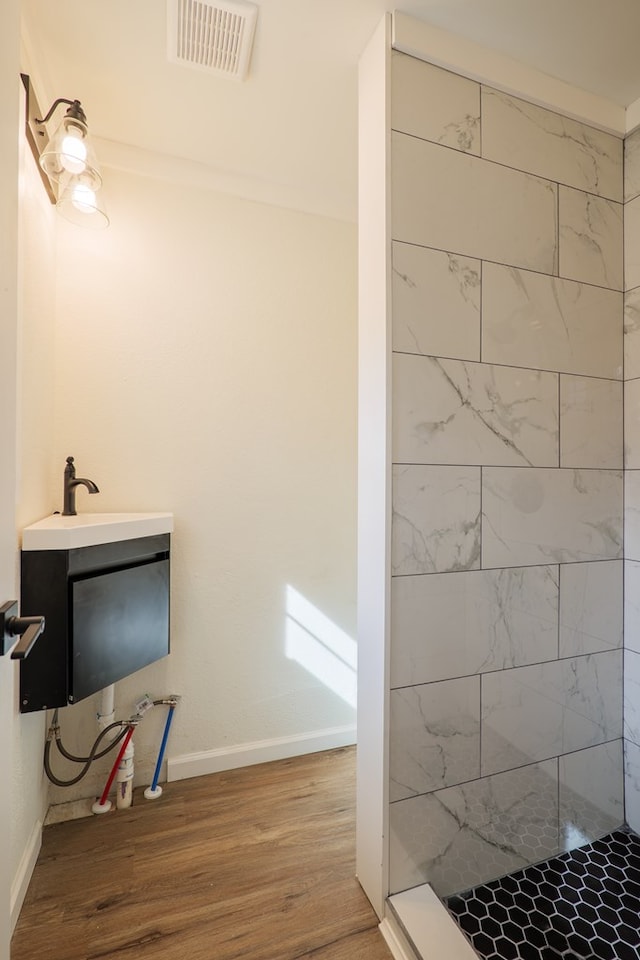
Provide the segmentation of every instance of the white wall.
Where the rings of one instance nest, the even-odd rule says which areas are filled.
[[[24,92],[19,77],[19,4],[11,2],[2,6],[0,60],[3,72],[0,97],[2,180],[0,219],[3,224],[0,243],[0,354],[3,359],[3,373],[0,385],[0,447],[3,456],[0,477],[0,602],[18,598],[18,528],[40,513],[47,484],[48,445],[52,442],[52,420],[48,413],[52,400],[53,367],[51,363],[54,312],[52,295],[53,241],[51,212],[42,201],[39,181],[21,135]],[[42,773],[43,717],[21,718],[18,709],[18,667],[7,655],[0,663],[0,758],[7,777],[0,801],[0,861],[4,866],[0,888],[0,957],[9,957],[9,932],[15,923],[40,841],[40,827],[48,794]]]
[[[59,231],[57,301],[55,479],[48,508],[60,509],[60,487],[65,456],[75,455],[78,472],[99,484],[100,496],[78,492],[78,510],[172,510],[176,516],[173,543],[172,656],[118,685],[118,714],[127,715],[141,692],[183,694],[171,733],[170,757],[301,735],[337,727],[352,730],[356,711],[304,666],[286,656],[287,630],[318,653],[327,642],[349,647],[355,631],[356,226],[248,201],[179,184],[107,170],[110,229],[96,234],[65,225]],[[140,781],[152,772],[163,716],[156,710],[136,735]],[[72,745],[74,727],[85,747],[93,734],[94,701],[62,710],[62,732]],[[302,596],[294,615],[319,636],[320,646],[287,618],[287,587]],[[56,802],[91,793],[105,773],[104,767],[86,787],[52,793]],[[337,657],[324,653],[331,663],[330,685],[346,670]]]
[[[390,336],[390,245],[383,242],[389,228],[390,208],[388,186],[390,126],[389,39],[391,15],[382,20],[359,63],[359,340],[358,521],[358,645],[360,658],[358,680],[357,823],[356,866],[358,878],[378,914],[382,918],[388,889],[388,846],[383,840],[388,834],[388,700],[389,678],[389,540],[387,519],[391,495],[391,453],[388,397]]]
[[[18,530],[47,513],[48,501],[50,451],[53,440],[53,357],[55,310],[55,214],[43,188],[38,172],[25,140],[20,137],[19,286],[20,292],[18,338],[17,438],[18,470],[16,525]],[[18,667],[14,665],[16,719],[14,725],[14,761],[12,771],[12,837],[13,917],[15,921],[30,873],[30,866],[39,848],[41,827],[47,804],[48,783],[43,771],[42,760],[46,716],[40,714],[20,716],[18,712]],[[46,642],[46,633],[39,642]]]
[[[18,152],[17,145],[18,105],[17,73],[18,63],[18,0],[9,0],[2,7],[0,15],[0,224],[0,352],[3,362],[3,375],[0,379],[0,448],[2,459],[0,474],[0,595],[0,603],[12,599],[15,588],[15,506],[16,463],[15,440],[17,296],[17,253],[16,249]],[[1,789],[0,794],[0,863],[4,864],[0,872],[0,960],[8,960],[10,939],[10,902],[11,874],[5,867],[11,855],[11,799],[9,790]],[[10,771],[12,762],[13,704],[13,665],[4,658],[0,658],[0,762],[4,771]]]

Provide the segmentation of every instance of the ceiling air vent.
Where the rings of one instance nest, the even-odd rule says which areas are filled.
[[[219,0],[209,3],[204,0],[168,0],[168,56],[171,61],[237,79],[244,79],[247,75],[258,9],[255,4],[241,0]]]

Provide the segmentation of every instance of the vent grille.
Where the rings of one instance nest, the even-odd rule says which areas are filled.
[[[255,4],[238,0],[218,0],[214,3],[208,3],[203,0],[169,0],[168,55],[171,61],[239,79],[244,79],[248,71],[258,8]]]

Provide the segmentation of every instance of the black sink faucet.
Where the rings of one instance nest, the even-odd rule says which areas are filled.
[[[91,495],[100,492],[97,486],[93,481],[83,478],[76,478],[76,474],[73,456],[66,457],[66,466],[64,472],[63,516],[75,516],[77,513],[75,505],[75,501],[76,489],[78,485],[84,485]]]

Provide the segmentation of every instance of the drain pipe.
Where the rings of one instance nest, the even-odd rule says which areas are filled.
[[[169,708],[153,778],[151,785],[145,789],[144,793],[145,799],[154,799],[159,798],[162,794],[162,788],[158,783],[160,773],[174,712],[180,697],[176,695],[173,695],[164,700],[154,701],[154,705],[167,704]]]
[[[100,731],[104,730],[108,726],[115,721],[115,684],[111,684],[102,690],[100,707],[96,717],[98,726]]]

